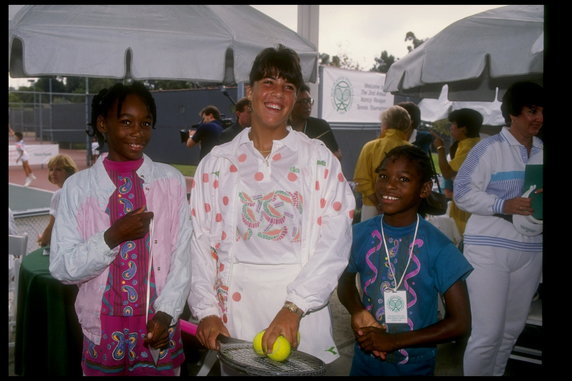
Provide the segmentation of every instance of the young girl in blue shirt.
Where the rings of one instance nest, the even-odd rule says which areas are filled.
[[[353,226],[353,240],[349,264],[339,280],[338,293],[341,302],[351,314],[351,324],[356,337],[356,341],[350,375],[433,375],[435,367],[436,345],[468,334],[471,325],[469,302],[464,280],[473,269],[451,241],[435,227],[422,217],[431,210],[432,168],[427,154],[415,146],[405,145],[390,150],[376,171],[378,175],[375,187],[377,198],[382,201],[383,210],[382,214]],[[438,299],[440,294],[444,297],[446,313],[441,321],[438,316]],[[356,286],[356,274],[359,274],[359,292]]]

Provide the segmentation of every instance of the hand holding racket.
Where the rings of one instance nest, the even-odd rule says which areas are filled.
[[[219,335],[230,336],[230,334],[228,330],[222,321],[218,316],[212,315],[204,318],[200,321],[196,330],[196,336],[199,341],[202,345],[208,349],[213,350],[219,350],[219,344],[217,340]]]
[[[147,334],[145,337],[144,342],[149,346],[156,349],[163,349],[167,347],[169,343],[169,336],[168,329],[172,320],[172,317],[166,313],[161,311],[158,311],[151,320],[147,321]]]

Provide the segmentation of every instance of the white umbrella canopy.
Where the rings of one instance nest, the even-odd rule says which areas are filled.
[[[170,80],[189,80],[226,83],[246,82],[255,57],[262,49],[282,44],[296,51],[300,57],[304,80],[316,82],[318,53],[315,46],[285,26],[248,5],[30,5],[21,9],[9,23],[9,72],[11,77],[68,76]]]
[[[490,10],[470,16],[453,23],[391,66],[386,76],[384,91],[423,98],[439,98],[443,85],[448,84],[448,99],[454,101],[493,101],[499,87],[498,95],[500,98],[508,86],[517,80],[530,80],[542,84],[543,80],[543,45],[544,7],[540,5],[511,5]]]
[[[466,101],[451,101],[447,99],[448,85],[444,85],[440,95],[438,99],[424,98],[418,104],[421,114],[422,121],[433,122],[447,118],[450,112],[463,108],[469,108],[478,111],[483,117],[483,125],[496,126],[503,126],[505,121],[501,111],[501,102],[496,100],[492,102]]]

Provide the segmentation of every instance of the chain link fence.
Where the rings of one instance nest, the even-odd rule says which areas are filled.
[[[30,144],[34,142],[50,142],[59,144],[60,148],[75,149],[86,149],[88,153],[91,148],[90,137],[86,134],[91,96],[83,94],[14,90],[9,90],[9,125],[13,131],[20,131],[27,137]],[[88,164],[91,159],[91,155],[87,154]]]
[[[13,211],[14,220],[15,222],[16,230],[20,235],[27,234],[28,236],[28,240],[27,253],[31,252],[39,248],[37,241],[37,237],[44,231],[49,222],[49,208],[43,208],[41,209],[23,211]]]

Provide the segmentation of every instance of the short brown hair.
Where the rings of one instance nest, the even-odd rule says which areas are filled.
[[[410,116],[412,123],[413,128],[416,129],[418,128],[421,121],[421,116],[420,109],[417,104],[414,103],[410,101],[404,101],[406,102],[401,102],[397,104],[397,105],[402,107],[407,110]]]
[[[250,106],[251,104],[250,100],[246,97],[243,97],[236,102],[235,107],[235,112],[241,112],[245,111],[245,108]]]
[[[221,116],[219,109],[215,106],[213,105],[209,105],[205,107],[199,112],[199,116],[202,117],[204,113],[205,114],[208,114],[213,115],[215,119],[220,120]]]

